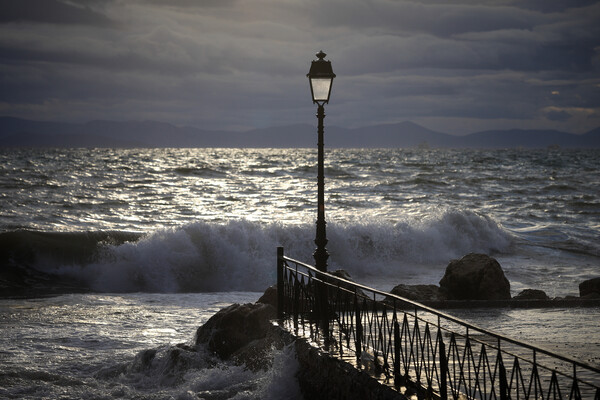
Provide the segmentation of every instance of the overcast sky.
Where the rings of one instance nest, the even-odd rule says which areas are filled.
[[[73,1],[44,0],[0,0],[0,115],[40,120],[83,122],[95,119],[126,120],[153,120],[208,129],[240,130],[297,123],[316,123],[306,74],[317,51],[324,50],[336,74],[325,123],[345,127],[356,127],[409,120],[446,133],[464,134],[486,129],[521,128],[551,128],[579,134],[600,126],[600,2],[577,0],[429,0],[425,1],[379,0],[102,0]]]

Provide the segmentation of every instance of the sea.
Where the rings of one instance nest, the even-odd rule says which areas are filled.
[[[316,149],[63,149],[1,148],[0,157],[0,399],[303,399],[295,377],[298,367],[293,348],[273,349],[273,365],[258,372],[218,359],[203,348],[185,363],[173,364],[171,354],[178,345],[193,343],[196,330],[221,308],[234,303],[255,302],[276,280],[276,247],[282,246],[289,257],[312,264],[317,208],[317,154]],[[344,269],[358,282],[386,291],[398,284],[438,284],[449,262],[472,252],[488,254],[499,261],[515,295],[526,288],[541,289],[551,297],[579,296],[578,283],[600,275],[600,149],[511,149],[495,150],[414,148],[410,149],[328,149],[325,153],[325,199],[330,270]],[[445,311],[485,328],[523,340],[600,367],[600,307],[578,308],[451,310]],[[146,351],[157,351],[151,365],[142,362]]]

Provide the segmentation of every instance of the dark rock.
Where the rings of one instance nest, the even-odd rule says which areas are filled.
[[[257,303],[260,303],[272,305],[273,307],[277,308],[277,285],[272,285],[274,286],[269,287],[257,301]]]
[[[223,359],[228,359],[234,353],[255,340],[265,338],[271,326],[270,320],[276,318],[276,309],[272,305],[260,303],[253,304],[234,304],[221,310],[214,315],[203,325],[197,330],[196,339],[196,345],[205,343],[209,350],[213,352]]]
[[[434,285],[409,285],[399,284],[392,289],[390,293],[403,297],[407,299],[416,301],[420,302],[427,301],[441,301],[446,300],[446,296],[442,292],[438,286]]]
[[[177,371],[185,371],[189,369],[194,360],[193,356],[189,356],[194,353],[182,348],[178,347],[171,347],[168,351],[166,357],[166,362],[162,365],[163,370],[166,374],[165,375],[171,374]]]
[[[554,297],[552,300],[556,302],[561,301],[568,300],[566,301],[579,300],[580,298],[581,297],[570,295],[568,295],[564,297]]]
[[[522,291],[514,297],[512,298],[515,300],[549,300],[549,298],[545,292],[541,290],[533,289],[525,289]]]
[[[440,288],[450,300],[502,300],[511,298],[510,291],[510,284],[498,262],[494,259],[486,255],[471,253],[458,260],[451,261],[447,267],[444,277],[440,280]]]
[[[180,343],[175,345],[175,347],[176,347],[189,352],[195,352],[196,350],[195,348],[187,344],[183,343]]]
[[[600,277],[587,280],[579,284],[580,297],[592,298],[596,298],[600,297]]]
[[[157,353],[157,349],[148,349],[138,353],[129,367],[130,372],[141,372],[149,369]]]

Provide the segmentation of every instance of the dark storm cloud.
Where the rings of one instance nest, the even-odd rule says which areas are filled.
[[[145,3],[159,5],[167,7],[192,8],[202,8],[209,7],[226,8],[230,7],[239,0],[171,0],[167,1],[163,0],[145,0]]]
[[[583,71],[592,69],[592,61],[600,41],[600,25],[598,21],[600,5],[593,5],[585,10],[571,11],[564,15],[547,15],[534,11],[502,7],[477,6],[472,8],[462,5],[413,5],[405,7],[394,2],[394,7],[379,15],[363,18],[365,11],[352,10],[356,15],[356,22],[382,32],[363,36],[346,52],[344,61],[350,63],[354,60],[354,69],[375,71],[410,68],[471,69],[507,69],[535,71],[557,69]],[[338,23],[343,23],[343,18],[339,17]]]
[[[600,123],[600,3],[585,1],[544,2],[535,0],[443,1],[333,0],[325,2],[315,0],[191,1],[128,0],[46,1],[2,2],[0,26],[0,114],[41,119],[89,120],[94,118],[153,119],[212,128],[244,128],[311,121],[312,109],[305,75],[316,50],[327,51],[337,74],[327,118],[336,125],[357,126],[411,119],[433,128],[461,132],[463,126],[493,128],[495,124],[552,127],[581,132]]]
[[[58,24],[102,25],[109,26],[111,21],[103,14],[96,12],[85,6],[79,6],[55,0],[5,0],[0,3],[0,23],[13,22],[36,22]]]
[[[527,9],[537,10],[546,13],[551,13],[562,12],[570,8],[580,8],[596,4],[597,0],[559,0],[555,1],[541,0],[513,0],[511,3]]]
[[[543,19],[543,15],[536,12],[510,7],[501,6],[469,5],[453,3],[433,3],[402,1],[396,2],[376,0],[372,1],[358,1],[332,0],[327,2],[325,6],[314,4],[315,9],[320,11],[315,13],[316,19],[315,27],[322,26],[350,26],[382,32],[391,32],[403,34],[423,33],[443,37],[469,32],[484,32],[502,29],[530,29]]]

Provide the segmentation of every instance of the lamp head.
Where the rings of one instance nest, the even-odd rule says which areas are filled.
[[[333,72],[330,61],[323,60],[327,55],[322,51],[318,52],[316,55],[319,60],[312,61],[310,70],[307,76],[309,79],[313,103],[323,104],[328,103],[330,96],[333,79],[337,76]]]

